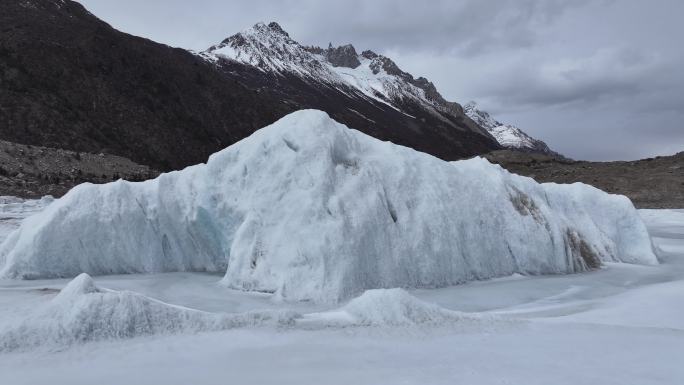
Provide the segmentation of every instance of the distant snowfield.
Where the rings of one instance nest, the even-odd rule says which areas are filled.
[[[519,275],[438,289],[371,291],[342,305],[329,305],[306,302],[282,302],[273,295],[232,290],[220,285],[221,275],[194,273],[100,276],[91,281],[82,277],[60,296],[56,292],[72,280],[0,280],[0,347],[7,343],[7,330],[23,318],[54,307],[56,301],[77,301],[82,309],[92,309],[85,304],[102,300],[118,302],[135,299],[150,320],[161,315],[170,330],[134,338],[75,343],[63,346],[52,344],[0,352],[0,371],[3,384],[223,384],[227,383],[320,384],[456,384],[682,384],[684,377],[684,260],[684,210],[640,210],[652,236],[661,264],[650,266],[609,263],[600,270],[581,274],[529,277]],[[0,201],[0,241],[23,217],[40,209],[46,202]],[[14,333],[25,333],[27,342],[46,330],[56,336],[55,321],[66,325],[93,314],[72,312],[39,318]],[[291,322],[270,322],[214,323],[220,315],[240,313],[286,314],[285,310],[298,314]],[[129,311],[109,315],[95,314],[112,330],[135,332],[140,320],[131,327]]]

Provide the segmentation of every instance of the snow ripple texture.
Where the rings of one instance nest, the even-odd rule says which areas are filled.
[[[103,185],[81,184],[38,214],[28,218],[0,247],[0,276],[18,278],[74,277],[83,271],[93,275],[182,271],[208,271],[225,273],[222,283],[236,289],[272,292],[285,299],[336,302],[357,295],[368,289],[395,287],[439,287],[511,274],[551,274],[579,272],[598,267],[603,261],[657,264],[646,228],[628,198],[608,194],[587,185],[536,184],[532,179],[515,175],[480,158],[448,163],[415,150],[377,140],[334,121],[321,111],[303,110],[289,115],[232,146],[211,156],[207,164],[197,165],[144,182],[119,181]]]
[[[232,314],[209,313],[169,304],[132,292],[121,292],[97,288],[89,275],[81,274],[69,283],[58,295],[42,308],[36,310],[30,317],[0,328],[0,352],[7,351],[28,350],[39,347],[52,347],[59,348],[92,341],[125,339],[148,335],[214,331],[248,326],[290,324],[294,322],[295,313],[286,311],[252,312],[230,315]]]

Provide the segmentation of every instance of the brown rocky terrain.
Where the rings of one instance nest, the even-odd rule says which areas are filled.
[[[589,184],[608,192],[628,196],[638,208],[684,208],[684,151],[672,156],[657,157],[634,161],[594,162],[561,159],[542,154],[505,150],[501,150],[484,155],[490,162],[499,164],[511,172],[534,178],[538,182],[572,183],[579,182]],[[157,176],[159,172],[125,158],[108,154],[79,152],[0,141],[0,195],[8,195],[26,198],[36,198],[46,195],[61,196],[74,186],[82,182],[104,183],[119,179],[134,181],[149,179]]]
[[[594,162],[559,159],[547,155],[526,153],[507,150],[501,150],[484,155],[490,162],[499,164],[511,172],[531,177],[540,182],[572,183],[580,182],[592,185],[607,192],[625,195],[630,198],[637,208],[684,208],[684,151],[672,156],[661,156],[634,161]]]
[[[102,153],[98,154],[19,144],[0,140],[0,195],[16,196],[26,198],[36,198],[46,195],[61,196],[74,186],[83,182],[102,183],[109,182],[121,178],[133,181],[143,180],[155,177],[158,173],[146,166],[137,164],[126,158]]]

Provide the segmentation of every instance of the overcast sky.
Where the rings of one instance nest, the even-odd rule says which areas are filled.
[[[301,44],[334,45],[352,43],[358,51],[370,49],[391,57],[406,71],[432,80],[447,99],[463,103],[473,99],[500,121],[517,125],[530,134],[544,140],[554,149],[572,158],[596,160],[633,159],[684,151],[684,24],[684,2],[679,0],[520,0],[502,1],[470,0],[394,1],[372,0],[285,0],[281,1],[237,0],[80,0],[91,12],[120,30],[174,46],[202,50],[259,21],[276,21]]]

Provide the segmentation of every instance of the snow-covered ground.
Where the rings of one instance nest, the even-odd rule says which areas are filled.
[[[7,343],[8,334],[28,347],[0,352],[0,384],[223,384],[227,383],[330,384],[597,384],[680,384],[684,382],[684,261],[684,210],[643,210],[639,213],[646,223],[659,254],[660,266],[642,266],[610,263],[598,271],[580,274],[534,277],[514,276],[438,289],[371,291],[343,305],[282,302],[270,294],[235,291],[218,284],[222,275],[192,273],[104,276],[94,277],[95,288],[87,277],[78,277],[62,295],[56,292],[72,280],[62,279],[28,281],[0,280],[0,347]],[[76,309],[99,309],[97,325],[121,332],[116,339],[60,345],[64,340],[40,341],[40,332],[87,341],[95,328],[78,329],[80,334],[63,334],[80,317],[94,317],[92,312],[48,313],[61,301],[78,302]],[[227,314],[288,309],[301,315],[292,322],[221,324],[217,328],[214,322]],[[1,201],[0,237],[46,203]],[[119,304],[119,312],[106,317],[101,308],[88,305],[108,300],[118,304],[133,300],[147,320],[162,316],[169,330],[146,330],[138,334],[140,319]],[[34,320],[7,334],[8,326],[32,314]],[[204,322],[211,318],[213,327],[196,328],[195,317]]]

